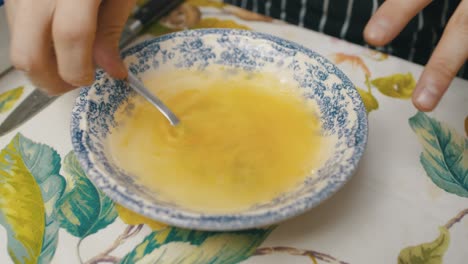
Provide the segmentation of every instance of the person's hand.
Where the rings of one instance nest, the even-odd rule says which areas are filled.
[[[7,18],[11,36],[10,55],[12,64],[18,69],[24,71],[35,85],[50,94],[58,95],[80,86],[90,85],[94,80],[94,74],[95,64],[101,67],[114,78],[125,78],[127,73],[125,68],[120,58],[118,44],[123,27],[136,1],[134,0],[43,0],[5,0]]]
[[[462,0],[454,13],[448,22],[444,32],[438,44],[426,66],[418,82],[413,95],[413,103],[420,111],[431,111],[435,108],[459,70],[468,58],[468,0]],[[368,43],[377,46],[385,45],[395,38],[399,34],[409,21],[431,2],[431,0],[386,0],[370,20],[364,31],[364,37]]]

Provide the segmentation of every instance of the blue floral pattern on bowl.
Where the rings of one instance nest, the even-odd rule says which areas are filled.
[[[114,114],[119,107],[129,102],[129,98],[137,95],[122,81],[114,80],[101,70],[96,72],[96,81],[91,87],[83,88],[72,112],[71,134],[74,150],[81,164],[94,184],[116,202],[142,215],[173,225],[187,228],[207,230],[235,230],[270,225],[305,212],[331,196],[351,178],[364,151],[367,140],[367,115],[359,94],[351,82],[336,66],[320,55],[300,45],[266,34],[240,30],[226,29],[205,29],[185,31],[162,36],[139,44],[123,52],[124,59],[130,70],[142,78],[146,75],[158,70],[185,69],[202,70],[211,65],[227,66],[249,71],[268,71],[295,81],[305,97],[316,102],[323,125],[323,134],[333,140],[332,149],[324,165],[295,190],[281,196],[265,204],[258,204],[243,212],[227,214],[206,214],[189,210],[178,205],[161,200],[127,175],[113,161],[104,143],[112,128],[118,125],[114,119]]]

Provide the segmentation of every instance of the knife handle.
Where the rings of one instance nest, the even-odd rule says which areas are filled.
[[[147,3],[140,7],[134,15],[133,19],[137,20],[143,25],[147,25],[153,21],[158,20],[168,13],[178,5],[184,1],[182,0],[149,0]]]

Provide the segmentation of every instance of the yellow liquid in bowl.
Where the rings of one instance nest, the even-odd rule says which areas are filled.
[[[227,69],[207,72],[177,71],[157,75],[145,81],[146,86],[155,92],[181,120],[181,124],[174,128],[152,105],[141,99],[137,99],[133,110],[130,116],[126,115],[123,107],[117,114],[117,118],[122,124],[110,135],[108,144],[115,160],[120,167],[135,177],[139,183],[155,192],[159,198],[175,203],[187,209],[209,213],[235,212],[245,210],[253,205],[268,202],[283,193],[289,191],[298,186],[319,164],[323,158],[324,139],[320,135],[320,122],[314,114],[314,106],[306,102],[290,84],[280,82],[278,78],[271,74],[255,74],[241,73],[229,75]]]

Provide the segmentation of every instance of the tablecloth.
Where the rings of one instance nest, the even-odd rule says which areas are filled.
[[[147,29],[138,41],[165,33],[193,28],[218,27],[240,28],[268,33],[297,42],[325,56],[338,65],[350,78],[359,90],[368,111],[369,125],[368,145],[357,172],[345,187],[328,200],[304,214],[274,226],[236,232],[205,232],[171,227],[139,216],[116,204],[96,188],[81,169],[73,153],[70,138],[70,114],[78,91],[71,92],[61,97],[27,123],[0,139],[0,263],[240,263],[354,263],[437,263],[468,264],[468,82],[456,78],[437,109],[431,113],[418,112],[411,103],[410,96],[423,67],[400,59],[315,32],[251,13],[242,9],[217,2],[204,0],[189,0],[179,8]],[[0,79],[0,121],[4,119],[34,88],[21,72],[13,71]]]

